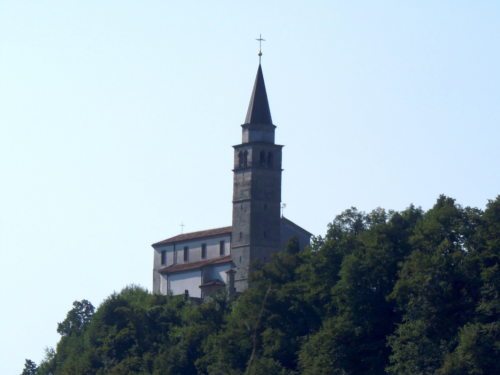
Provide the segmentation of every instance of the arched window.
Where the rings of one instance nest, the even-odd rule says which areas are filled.
[[[267,156],[267,166],[271,168],[272,166],[273,168],[273,153],[271,152],[269,152]]]
[[[265,151],[260,151],[260,156],[259,160],[260,162],[260,166],[264,166],[266,161],[266,156]]]
[[[243,167],[245,167],[245,169],[248,165],[248,151],[244,151],[243,156]]]

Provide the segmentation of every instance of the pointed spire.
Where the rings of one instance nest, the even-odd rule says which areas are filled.
[[[254,85],[253,90],[248,109],[245,121],[246,124],[272,124],[272,120],[267,96],[261,65],[259,65]]]

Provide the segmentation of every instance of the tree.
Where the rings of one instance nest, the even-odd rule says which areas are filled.
[[[43,359],[39,365],[37,375],[52,375],[56,373],[56,353],[54,349],[52,348],[46,348],[45,351],[45,355]]]
[[[26,359],[24,368],[22,373],[20,374],[23,375],[37,375],[37,367],[35,363],[29,359]]]
[[[466,324],[460,331],[458,345],[452,353],[446,356],[444,363],[439,372],[440,375],[459,375],[464,374],[477,375],[500,374],[500,361],[497,360],[500,358],[500,323],[496,323],[486,324],[477,323],[473,324]]]
[[[303,346],[300,355],[301,370],[305,374],[384,374],[389,352],[386,343],[386,336],[390,334],[399,317],[394,311],[394,303],[386,300],[397,278],[398,265],[410,252],[409,238],[416,223],[421,217],[421,211],[411,207],[401,213],[387,213],[380,208],[366,215],[358,216],[357,222],[365,223],[362,230],[349,230],[344,236],[344,241],[337,243],[337,247],[342,248],[348,244],[348,251],[340,251],[344,254],[338,274],[339,279],[330,290],[331,312],[325,316],[324,324],[318,332],[310,336]]]
[[[202,343],[208,336],[217,332],[223,324],[224,316],[228,311],[227,296],[223,293],[214,296],[208,301],[200,305],[188,302],[180,312],[180,323],[170,330],[168,344],[164,346],[158,355],[154,365],[155,373],[162,374],[179,374],[194,375],[198,374],[196,361],[202,356]]]
[[[94,313],[95,308],[89,301],[85,299],[81,301],[77,301],[73,302],[73,308],[68,313],[65,320],[62,323],[58,323],[57,332],[63,336],[66,336],[75,333],[77,334],[82,332],[84,328],[88,325]]]
[[[207,338],[204,344],[204,354],[197,363],[199,373],[218,374],[250,374],[267,373],[272,374],[293,373],[297,367],[297,353],[302,342],[302,337],[310,331],[312,326],[318,326],[318,317],[309,304],[305,303],[303,286],[300,281],[299,269],[304,260],[300,254],[293,250],[293,241],[290,246],[292,250],[275,254],[270,262],[251,274],[251,287],[242,294],[233,304],[222,330]]]
[[[390,297],[396,304],[403,317],[403,321],[389,338],[389,344],[392,350],[388,371],[394,374],[411,373],[415,375],[435,374],[441,366],[445,357],[456,345],[460,328],[475,317],[475,309],[479,298],[480,282],[478,255],[476,251],[477,239],[475,235],[478,231],[481,213],[477,210],[464,209],[449,198],[441,195],[432,209],[427,212],[417,226],[411,239],[412,251],[403,264],[396,283]]]
[[[479,302],[476,306],[476,313],[473,319],[474,322],[469,322],[460,328],[458,343],[457,347],[446,357],[439,374],[446,375],[458,375],[466,373],[476,375],[496,374],[500,372],[500,361],[496,360],[500,357],[500,228],[500,196],[495,200],[489,202],[481,219],[477,234],[475,244],[480,266],[480,297]]]

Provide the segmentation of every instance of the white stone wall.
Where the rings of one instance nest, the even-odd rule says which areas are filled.
[[[161,275],[158,271],[162,268],[176,264],[184,264],[184,247],[188,246],[189,256],[187,264],[203,260],[201,256],[202,254],[202,244],[205,243],[207,247],[207,255],[206,259],[220,258],[220,241],[224,241],[225,251],[224,255],[230,255],[231,250],[231,236],[228,234],[214,237],[202,238],[194,240],[181,242],[160,246],[154,249],[153,289],[153,293],[167,294],[169,289],[166,275]],[[169,280],[174,280],[175,287],[170,286],[170,290],[174,295],[179,294],[183,294],[185,289],[190,290],[190,295],[195,296],[201,296],[199,286],[201,283],[201,275],[195,276],[196,280],[186,281],[182,281],[188,284],[189,288],[185,288],[181,290],[176,278],[172,279],[173,274],[169,276]],[[166,251],[166,263],[161,265],[161,255],[162,251]],[[196,283],[196,295],[191,294],[191,290]],[[226,282],[225,275],[221,280]],[[195,271],[200,273],[201,271]]]
[[[219,280],[225,283],[227,283],[227,276],[226,271],[227,271],[232,267],[230,263],[225,263],[223,264],[219,264],[210,266],[204,269],[203,280],[205,282],[213,280]]]
[[[168,294],[168,276],[166,275],[160,275],[160,284],[158,292],[165,295]]]
[[[216,278],[222,281],[227,284],[228,280],[227,281],[227,276],[226,271],[227,271],[232,268],[232,264],[231,263],[227,263],[225,264],[215,265],[213,268],[213,272],[216,276]]]
[[[155,269],[157,269],[175,264],[184,264],[184,248],[186,245],[189,249],[189,254],[188,263],[196,262],[202,260],[201,253],[202,244],[205,243],[207,247],[207,255],[206,259],[211,259],[220,257],[219,252],[220,251],[219,246],[220,241],[224,241],[225,245],[225,255],[230,255],[230,234],[222,236],[212,237],[180,242],[155,248],[155,260],[154,258]],[[161,252],[166,250],[166,264],[162,265],[161,262]]]
[[[154,264],[154,268],[157,269],[170,265],[174,264],[174,259],[175,245],[173,244],[168,244],[170,245],[166,245],[156,248],[155,247]],[[166,264],[161,265],[161,253],[166,250]]]
[[[175,295],[184,294],[185,290],[188,290],[190,297],[196,297],[201,298],[201,290],[199,287],[202,281],[201,278],[201,270],[190,270],[192,271],[180,272],[168,275],[168,280],[172,294]]]

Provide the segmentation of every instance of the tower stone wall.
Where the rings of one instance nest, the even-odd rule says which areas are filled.
[[[253,264],[267,261],[273,253],[280,250],[281,242],[281,221],[280,217],[281,195],[282,146],[274,144],[275,136],[275,127],[272,123],[261,66],[259,66],[245,124],[242,125],[242,143],[234,147],[234,159],[233,202],[231,255],[236,268],[235,279],[235,285],[236,291],[244,291],[248,286],[248,278]]]

